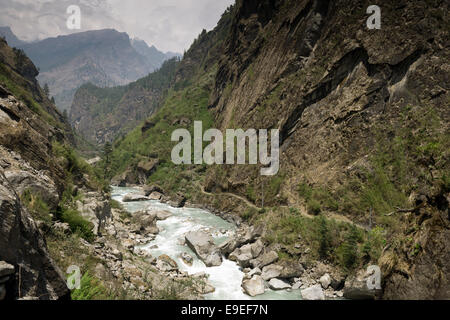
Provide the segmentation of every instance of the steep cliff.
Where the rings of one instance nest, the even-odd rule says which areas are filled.
[[[36,82],[37,71],[31,61],[20,51],[11,49],[4,41],[0,40],[0,210],[0,259],[14,266],[14,278],[6,284],[6,299],[23,298],[52,299],[64,299],[70,297],[64,278],[48,253],[43,235],[21,199],[22,195],[28,192],[40,197],[54,209],[58,206],[60,196],[65,188],[65,172],[55,158],[52,149],[52,142],[64,143],[68,141],[66,136],[67,124]]]
[[[157,157],[161,164],[148,178],[148,183],[158,183],[174,194],[182,192],[191,202],[204,203],[222,211],[231,211],[251,224],[264,226],[266,243],[277,245],[286,260],[322,260],[340,267],[348,274],[371,263],[379,264],[384,274],[384,298],[449,298],[449,273],[445,265],[449,250],[446,244],[449,227],[448,197],[449,173],[449,81],[448,4],[444,1],[427,1],[380,3],[382,26],[380,30],[366,28],[367,8],[375,3],[368,1],[335,1],[315,0],[293,1],[239,1],[224,16],[216,29],[199,37],[181,62],[173,89],[159,111],[143,125],[115,143],[113,171],[119,173],[127,170],[130,174],[122,177],[130,183],[139,161]],[[259,166],[174,166],[170,160],[170,134],[174,128],[185,127],[192,130],[194,120],[203,120],[203,128],[280,129],[280,172],[275,177],[260,177]],[[307,221],[315,221],[314,214],[325,219],[320,229],[306,230]],[[298,237],[313,250],[306,253],[296,252]]]

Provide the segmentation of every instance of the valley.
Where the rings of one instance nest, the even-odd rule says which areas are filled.
[[[238,0],[224,12],[214,29],[202,31],[183,55],[162,52],[147,43],[111,29],[84,32],[33,43],[22,43],[10,30],[0,29],[7,39],[0,39],[0,299],[4,299],[145,300],[450,300],[450,129],[448,2],[440,0],[381,4],[381,28],[366,28],[368,1],[328,0]],[[81,269],[81,287],[70,291],[65,284],[67,268],[74,265]],[[185,310],[213,314],[213,310]]]

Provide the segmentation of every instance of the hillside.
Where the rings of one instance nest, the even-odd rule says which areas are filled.
[[[169,274],[155,268],[156,260],[138,254],[130,243],[129,235],[138,232],[132,239],[143,240],[139,219],[130,222],[131,216],[110,199],[110,190],[101,171],[92,167],[79,156],[73,145],[78,139],[63,116],[59,112],[35,79],[39,71],[22,51],[9,47],[4,39],[0,39],[0,244],[0,300],[60,300],[165,299],[169,298],[192,299],[198,298],[204,287],[202,277],[193,278],[185,273],[177,272]],[[77,275],[77,269],[80,274],[80,287],[68,289],[68,280]],[[156,220],[152,232],[157,233]]]
[[[166,94],[174,79],[174,73],[179,60],[175,58],[164,63],[159,70],[126,86],[107,88],[100,88],[90,83],[83,86],[77,90],[69,115],[69,119],[74,128],[90,142],[100,145],[113,140],[118,136],[126,133],[138,125],[141,121],[145,119],[155,112],[161,101]]]
[[[264,228],[266,246],[276,249],[284,262],[306,266],[312,262],[334,266],[350,277],[370,264],[379,264],[384,275],[382,297],[386,299],[404,299],[449,298],[449,212],[449,95],[448,4],[444,1],[420,1],[383,4],[383,26],[380,31],[365,28],[367,1],[239,1],[224,15],[214,31],[203,32],[188,51],[177,68],[174,84],[158,111],[142,125],[114,143],[111,164],[113,182],[120,185],[139,183],[146,179],[148,184],[158,184],[169,194],[186,196],[190,203],[199,203],[221,211],[232,212],[244,222]],[[224,166],[176,166],[169,160],[174,143],[169,142],[173,129],[184,127],[193,130],[193,122],[203,120],[203,128],[279,128],[281,133],[281,170],[275,177],[259,177],[259,166],[228,165]],[[157,161],[158,167],[142,176],[143,164]],[[309,249],[300,253],[296,246],[299,238]]]
[[[80,86],[89,82],[100,87],[108,87],[124,85],[143,77],[159,68],[165,60],[173,55],[160,52],[155,48],[150,49],[152,54],[141,54],[141,50],[135,49],[128,35],[111,29],[82,32],[64,36],[60,36],[30,43],[26,43],[17,39],[9,28],[2,28],[0,34],[3,34],[19,48],[24,50],[40,71],[38,79],[42,86],[48,84],[51,96],[55,98],[56,104],[61,111],[70,109],[75,92]],[[139,45],[144,48],[148,47],[145,42]]]

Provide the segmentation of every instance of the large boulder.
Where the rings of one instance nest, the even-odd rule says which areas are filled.
[[[254,268],[259,267],[257,268],[262,268],[277,261],[278,259],[278,254],[274,251],[270,251],[268,252],[263,254],[259,257],[250,261],[250,265]]]
[[[70,292],[67,287],[63,275],[50,257],[43,237],[39,231],[35,223],[26,209],[22,205],[17,195],[0,168],[0,244],[0,260],[8,263],[14,266],[15,273],[14,276],[16,280],[10,285],[6,287],[6,299],[14,299],[24,297],[34,297],[38,299],[70,299]],[[20,277],[20,291],[17,286]]]
[[[326,274],[322,276],[319,280],[323,289],[327,289],[330,285],[332,281],[331,277],[327,272]]]
[[[291,287],[291,285],[279,279],[273,278],[268,283],[270,289],[275,290],[283,290],[290,289]]]
[[[301,295],[304,300],[325,300],[325,296],[323,292],[322,288],[320,284],[318,284],[303,290],[301,290]]]
[[[222,258],[220,252],[216,246],[213,239],[211,235],[203,231],[193,231],[186,234],[185,239],[186,243],[193,252],[197,255],[199,259],[203,261],[207,267],[215,266],[219,266],[222,262]]]
[[[122,201],[125,202],[134,202],[147,201],[150,199],[144,195],[132,193],[124,195]]]
[[[276,278],[280,276],[283,270],[283,267],[279,265],[272,264],[272,265],[265,266],[262,270],[262,274],[261,275],[264,280],[267,281],[273,278]]]
[[[254,275],[251,279],[245,279],[242,283],[242,287],[245,293],[250,296],[253,297],[259,295],[264,294],[265,290],[264,280],[259,276],[258,275]]]

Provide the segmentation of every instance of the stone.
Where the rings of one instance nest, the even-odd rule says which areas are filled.
[[[302,284],[299,280],[298,282],[295,282],[292,286],[292,290],[297,290],[301,288]]]
[[[157,268],[163,271],[167,271],[178,270],[178,266],[176,262],[166,254],[162,254],[164,255],[159,256],[157,260]]]
[[[194,231],[189,233],[185,235],[186,243],[193,252],[197,255],[199,259],[203,261],[207,267],[215,266],[219,266],[222,262],[222,258],[218,249],[215,245],[214,241],[211,235],[203,231]]]
[[[255,259],[253,259],[250,261],[250,265],[255,268],[256,267],[262,268],[277,261],[278,259],[278,254],[274,251],[270,251],[266,253]]]
[[[168,211],[159,211],[157,212],[156,213],[156,218],[159,220],[165,220],[172,216],[172,215],[173,214]]]
[[[367,286],[367,279],[369,275],[367,274],[365,269],[360,270],[353,276],[348,277],[345,282],[344,290],[343,294],[346,299],[355,300],[372,300],[376,298],[381,292],[381,290],[369,289]]]
[[[56,222],[53,224],[53,228],[57,231],[67,235],[71,234],[71,229],[68,223]]]
[[[180,256],[182,260],[186,265],[191,266],[192,266],[193,262],[193,257],[187,253],[185,252],[184,252],[180,254]]]
[[[162,199],[163,195],[163,194],[160,193],[155,191],[156,192],[153,192],[148,196],[149,200],[156,200],[158,201]]]
[[[290,289],[291,287],[291,285],[281,280],[276,278],[272,278],[268,283],[270,289],[275,290],[283,290]]]
[[[246,280],[245,279],[242,283],[242,287],[245,293],[250,296],[253,297],[259,295],[264,294],[265,290],[264,280],[260,276],[256,275],[251,278],[252,279]]]
[[[326,274],[322,276],[319,280],[320,283],[323,289],[327,289],[330,285],[332,280],[330,275],[327,272]]]
[[[253,268],[255,269],[251,269],[247,274],[250,278],[254,276],[255,275],[261,275],[262,273],[261,269],[259,268]]]
[[[325,296],[322,289],[321,285],[317,284],[319,285],[315,285],[303,290],[301,290],[301,295],[304,300],[325,300]]]
[[[131,193],[132,194],[127,194],[124,196],[123,197],[122,201],[125,202],[135,202],[148,201],[149,199],[149,198],[143,195]]]
[[[261,273],[262,278],[266,281],[270,280],[270,279],[279,277],[283,269],[283,267],[281,266],[272,264],[272,265],[265,266],[262,270],[262,275]]]

